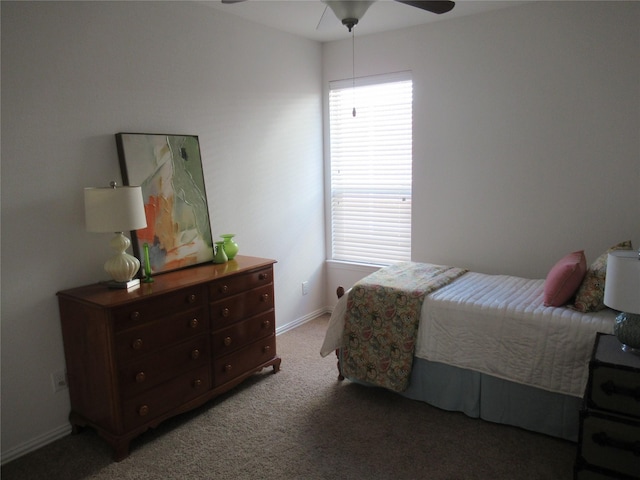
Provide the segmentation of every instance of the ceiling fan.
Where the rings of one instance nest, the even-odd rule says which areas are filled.
[[[322,0],[335,14],[338,19],[348,28],[350,33],[353,28],[359,21],[373,3],[375,3],[375,0]],[[429,1],[423,0],[394,0],[394,1],[437,14],[442,14],[448,12],[453,9],[455,2],[443,0],[433,0]],[[226,4],[231,4],[246,1],[244,0],[220,0]]]

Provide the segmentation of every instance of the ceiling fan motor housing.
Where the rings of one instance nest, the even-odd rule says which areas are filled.
[[[346,18],[342,19],[342,24],[348,27],[349,32],[351,32],[353,27],[358,24],[358,21],[360,21],[356,18]]]

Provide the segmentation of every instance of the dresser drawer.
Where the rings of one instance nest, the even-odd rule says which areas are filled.
[[[129,398],[170,379],[209,362],[209,339],[207,335],[203,334],[171,348],[149,355],[143,360],[129,364],[119,369],[121,391],[124,398]]]
[[[149,353],[161,348],[199,334],[207,332],[209,327],[207,313],[204,307],[168,316],[135,328],[129,329],[116,334],[115,347],[118,364],[122,366],[132,360],[136,360]]]
[[[129,430],[148,422],[161,415],[168,412],[197,397],[204,394],[211,388],[210,377],[210,370],[208,365],[203,366],[188,372],[141,394],[123,403],[123,414],[125,430]]]
[[[253,369],[274,358],[276,354],[276,339],[275,334],[273,334],[227,356],[214,360],[214,365],[213,380],[214,386],[219,386],[245,373],[249,372]]]
[[[273,284],[269,284],[216,302],[210,304],[210,316],[212,324],[212,329],[216,330],[248,317],[256,315],[274,308]]]
[[[604,414],[587,410],[581,413],[582,420],[581,427],[581,443],[579,449],[579,457],[589,464],[636,478],[640,478],[640,422],[634,421],[628,418]]]
[[[251,318],[245,321],[238,322],[227,328],[217,331],[212,334],[212,349],[214,357],[220,357],[228,354],[256,340],[273,334],[275,330],[274,312],[271,310],[267,312]]]
[[[196,286],[146,300],[130,304],[125,307],[118,308],[113,310],[114,328],[116,332],[143,324],[152,321],[159,317],[184,310],[206,305],[205,292],[203,286]]]
[[[215,301],[255,288],[269,284],[273,282],[273,275],[271,267],[244,273],[240,275],[230,276],[214,282],[209,285],[209,293],[210,301]]]
[[[592,369],[591,376],[587,393],[587,401],[590,408],[595,408],[640,418],[640,375],[638,371],[617,368],[607,365],[594,365]]]

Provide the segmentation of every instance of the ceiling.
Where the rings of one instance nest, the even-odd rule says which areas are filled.
[[[221,0],[200,0],[209,6],[263,25],[321,42],[350,38],[351,35],[334,14],[321,0],[249,0],[231,4],[223,4]],[[467,0],[457,1],[453,10],[442,15],[438,15],[391,0],[378,0],[368,10],[354,29],[356,35],[364,35],[424,24],[435,21],[464,16],[512,6],[524,1],[497,1]]]

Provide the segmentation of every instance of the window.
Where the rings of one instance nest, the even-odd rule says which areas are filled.
[[[411,259],[412,112],[412,80],[409,72],[368,78],[331,82],[329,95],[330,171],[331,258],[335,260],[385,265]],[[356,116],[351,112],[356,108]]]

